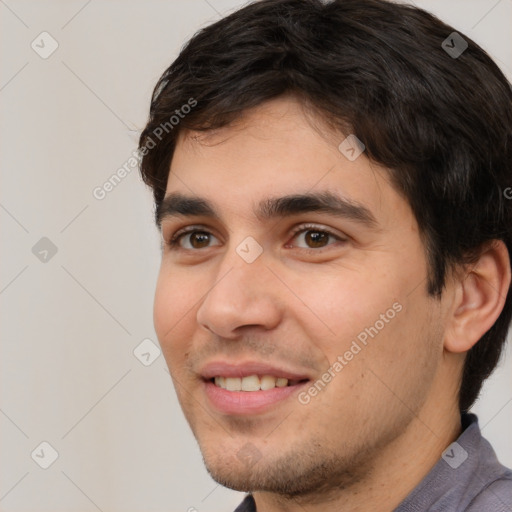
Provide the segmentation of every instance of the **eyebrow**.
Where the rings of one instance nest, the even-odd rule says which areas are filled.
[[[303,213],[316,212],[325,213],[355,221],[360,224],[374,229],[379,225],[372,212],[365,206],[358,202],[339,196],[328,191],[315,193],[293,194],[275,198],[269,198],[261,201],[254,213],[259,220],[266,220],[285,217]],[[206,199],[195,196],[189,196],[179,193],[171,193],[159,204],[156,210],[156,223],[160,227],[163,220],[172,217],[189,217],[200,216],[209,217],[216,220],[220,220],[220,216],[211,202]]]

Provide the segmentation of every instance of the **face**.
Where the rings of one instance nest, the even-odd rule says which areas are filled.
[[[250,110],[234,125],[207,133],[185,132],[179,139],[172,161],[161,222],[164,243],[154,311],[155,326],[183,411],[199,444],[206,465],[213,478],[227,487],[243,491],[263,490],[293,496],[339,488],[363,477],[379,454],[399,438],[428,399],[442,355],[442,336],[432,327],[437,321],[436,305],[426,292],[427,264],[416,221],[406,200],[391,186],[386,170],[370,162],[363,154],[352,161],[337,147],[347,136],[322,127],[321,120],[307,116],[294,98],[279,98]],[[224,377],[225,390],[211,381],[215,376]]]

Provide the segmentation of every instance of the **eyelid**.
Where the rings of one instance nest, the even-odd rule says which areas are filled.
[[[190,231],[203,229],[203,226],[199,225],[188,225],[184,227],[179,229],[171,235],[171,240],[175,240],[180,236],[183,234],[190,232]]]
[[[318,224],[305,223],[298,226],[294,228],[291,235],[293,240],[296,236],[300,233],[304,231],[314,231],[323,232],[335,238],[340,241],[348,241],[348,237],[346,235],[344,236],[335,232],[331,229],[325,226]],[[318,248],[313,250],[318,251]]]

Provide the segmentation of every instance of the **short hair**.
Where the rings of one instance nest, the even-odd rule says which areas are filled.
[[[263,0],[248,5],[197,32],[161,76],[153,92],[148,123],[140,136],[141,172],[144,181],[152,188],[157,210],[164,197],[171,163],[179,132],[186,129],[203,131],[225,126],[240,117],[244,111],[285,94],[295,94],[307,108],[321,115],[330,126],[353,133],[364,143],[367,158],[387,168],[394,187],[408,201],[418,224],[428,263],[427,292],[440,298],[449,270],[476,262],[481,252],[494,240],[502,240],[511,254],[512,232],[512,203],[506,193],[512,183],[512,94],[509,82],[486,52],[465,35],[453,37],[454,29],[423,9],[382,0]],[[466,354],[459,394],[459,409],[466,412],[476,400],[484,382],[498,363],[512,314],[512,296],[509,288],[503,310],[494,324]],[[445,41],[450,36],[448,47],[464,50],[460,55],[448,53]]]

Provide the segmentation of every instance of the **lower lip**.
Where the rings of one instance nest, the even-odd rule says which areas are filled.
[[[240,391],[229,391],[217,386],[212,381],[203,381],[204,389],[207,396],[214,408],[223,413],[232,415],[251,414],[255,414],[264,412],[268,410],[274,405],[298,393],[309,381],[301,383],[296,385],[283,387],[277,387],[267,390],[263,390],[250,392]]]

